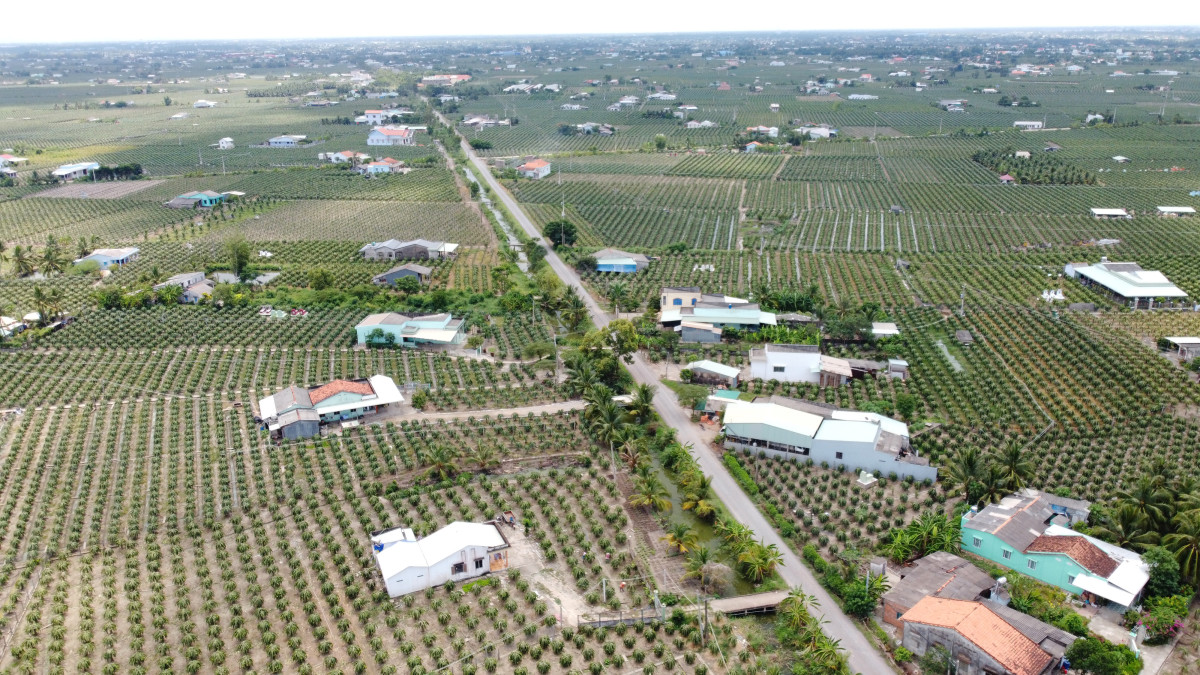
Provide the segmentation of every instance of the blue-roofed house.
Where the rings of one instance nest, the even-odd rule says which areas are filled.
[[[357,342],[361,345],[371,345],[390,344],[403,347],[435,346],[446,346],[461,345],[465,340],[465,325],[463,319],[456,319],[447,313],[415,317],[410,317],[393,312],[370,314],[356,326]]]
[[[650,260],[644,255],[626,252],[610,248],[595,252],[593,256],[597,261],[597,271],[601,272],[622,273],[634,273],[647,267]]]

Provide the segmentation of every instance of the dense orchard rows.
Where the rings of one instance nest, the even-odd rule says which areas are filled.
[[[506,460],[585,446],[573,416],[481,420],[462,426],[429,425],[359,429],[332,443],[289,444],[268,452],[250,451],[258,434],[244,414],[201,399],[141,399],[110,405],[42,408],[9,420],[2,429],[10,455],[0,467],[0,555],[8,562],[0,572],[7,649],[0,666],[10,670],[93,672],[110,669],[299,671],[345,669],[361,672],[425,672],[457,662],[455,673],[547,663],[546,672],[597,663],[676,663],[688,673],[718,657],[700,649],[699,634],[685,626],[596,632],[561,626],[576,622],[545,599],[537,571],[543,566],[575,581],[575,590],[589,604],[600,577],[606,577],[612,607],[643,607],[650,599],[639,582],[620,590],[617,581],[644,577],[619,491],[595,471],[571,469],[460,481],[437,488],[386,492],[382,488],[425,465],[430,444],[485,444],[498,448]],[[513,571],[487,583],[450,590],[439,588],[389,602],[366,542],[370,532],[403,524],[425,533],[454,520],[483,520],[513,509],[524,528],[511,530]],[[719,632],[726,649],[736,648],[726,627]],[[590,564],[578,562],[580,551],[589,552]],[[544,563],[530,566],[535,550]]]
[[[871,489],[865,490],[857,484],[855,472],[814,463],[810,460],[798,461],[771,457],[747,450],[737,453],[738,460],[750,474],[758,488],[763,507],[783,536],[798,549],[811,543],[829,557],[849,547],[863,551],[874,550],[882,536],[893,528],[903,527],[929,508],[939,508],[946,498],[940,490],[927,484],[885,476]]]
[[[48,233],[60,238],[99,237],[105,241],[126,241],[140,239],[146,234],[190,219],[188,215],[156,204],[140,203],[132,204],[119,200],[52,199],[30,198],[0,202],[0,240],[25,244],[44,244]]]
[[[408,384],[429,390],[435,407],[454,409],[474,401],[485,407],[509,407],[559,400],[564,396],[528,366],[499,366],[489,361],[407,350],[359,350],[304,347],[276,348],[252,347],[196,347],[185,349],[121,349],[109,348],[67,349],[57,348],[0,354],[0,371],[5,374],[0,391],[0,400],[6,407],[121,400],[145,396],[217,396],[222,400],[247,402],[293,384],[312,388],[336,378],[364,378],[376,374],[386,374],[402,386]]]
[[[245,223],[244,230],[248,239],[269,243],[276,241],[381,241],[394,238],[401,240],[424,238],[431,233],[437,233],[438,239],[466,245],[484,244],[491,240],[491,231],[483,223],[479,212],[464,204],[381,201],[345,201],[332,200],[287,202],[255,219]],[[211,236],[221,238],[228,234],[219,230]]]

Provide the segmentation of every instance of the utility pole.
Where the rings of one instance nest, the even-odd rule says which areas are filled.
[[[965,290],[966,286],[964,283],[960,292],[960,310],[959,314],[961,318],[965,316]]]

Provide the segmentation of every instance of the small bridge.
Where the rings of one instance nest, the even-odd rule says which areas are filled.
[[[766,592],[712,600],[709,604],[709,608],[731,616],[774,612],[779,604],[788,596],[788,591],[771,591]]]

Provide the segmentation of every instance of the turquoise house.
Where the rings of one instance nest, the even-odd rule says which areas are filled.
[[[174,208],[211,208],[225,201],[227,195],[206,190],[204,191],[193,192],[180,195],[168,202],[167,206]]]
[[[962,549],[1098,604],[1110,603],[1121,609],[1135,606],[1148,579],[1148,567],[1137,554],[1073,530],[1070,525],[1086,521],[1090,506],[1088,502],[1064,498],[1027,489],[1019,494],[1010,495],[980,511],[973,509],[961,518],[961,541]]]
[[[357,343],[361,345],[414,347],[421,346],[446,346],[461,345],[465,340],[465,327],[463,319],[455,319],[448,313],[416,317],[410,317],[394,312],[369,315],[356,326]]]

